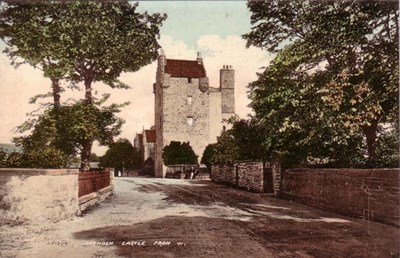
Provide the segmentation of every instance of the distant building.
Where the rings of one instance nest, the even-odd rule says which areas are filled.
[[[155,97],[155,177],[165,177],[166,168],[163,164],[162,155],[162,149],[172,141],[189,142],[199,159],[200,160],[204,150],[208,144],[215,143],[221,132],[227,125],[223,123],[223,119],[227,119],[235,115],[235,80],[234,76],[235,72],[230,65],[224,65],[220,72],[220,80],[219,87],[210,87],[203,61],[199,52],[196,60],[185,60],[167,59],[163,52],[158,58],[158,66],[156,74],[156,83],[153,85]]]
[[[143,129],[143,132],[140,134],[136,134],[135,138],[134,139],[134,147],[140,150],[141,156],[141,163],[140,163],[142,170],[145,170],[145,172],[151,172],[152,168],[154,168],[155,154],[155,146],[156,136],[154,128],[153,129],[147,130]]]

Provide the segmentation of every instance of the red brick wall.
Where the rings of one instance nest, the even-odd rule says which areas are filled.
[[[283,172],[282,179],[281,197],[326,210],[335,212],[350,216],[368,219],[399,227],[400,225],[399,208],[400,200],[399,196],[400,192],[400,169],[294,169]]]

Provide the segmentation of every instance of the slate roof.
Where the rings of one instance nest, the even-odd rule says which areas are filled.
[[[199,64],[198,61],[180,60],[171,59],[167,59],[166,61],[165,72],[171,75],[171,77],[192,78],[199,78],[206,77],[206,72],[204,67],[203,64]]]
[[[155,143],[156,137],[156,135],[155,130],[145,130],[146,138],[146,142],[150,143],[149,142]]]

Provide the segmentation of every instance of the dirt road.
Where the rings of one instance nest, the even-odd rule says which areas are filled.
[[[116,194],[100,206],[81,217],[68,221],[43,225],[5,225],[0,228],[0,257],[399,257],[399,229],[378,223],[349,218],[329,213],[262,194],[250,193],[214,184],[208,181],[190,181],[167,179],[126,178],[115,178]]]

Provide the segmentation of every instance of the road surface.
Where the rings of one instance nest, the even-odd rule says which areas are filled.
[[[3,225],[0,229],[0,257],[162,257],[399,257],[399,229],[386,225],[337,215],[263,194],[251,193],[212,183],[208,181],[138,178],[115,178],[116,193],[104,203],[83,215],[68,221],[43,225]]]

